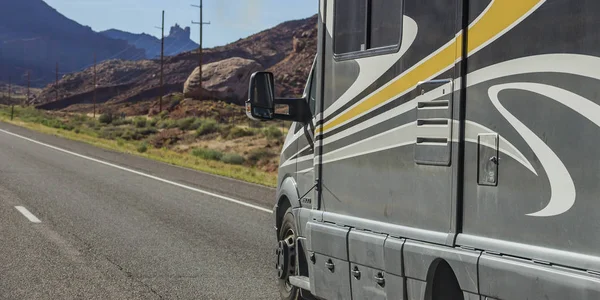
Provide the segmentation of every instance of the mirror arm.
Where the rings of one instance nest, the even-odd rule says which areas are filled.
[[[306,123],[311,120],[311,115],[310,108],[305,98],[276,98],[273,103],[277,104],[288,105],[290,111],[290,115],[279,114],[275,114],[274,118],[282,120],[296,121],[297,122]]]

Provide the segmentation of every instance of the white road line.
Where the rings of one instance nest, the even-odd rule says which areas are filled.
[[[251,208],[268,213],[272,213],[272,210],[228,197],[220,195],[207,191],[185,185],[158,177],[137,171],[114,164],[83,155],[57,147],[34,140],[8,131],[0,129],[0,131],[9,135],[23,139],[33,143],[53,149],[65,153],[102,164],[108,166],[115,168],[138,175],[152,179],[179,187],[185,189],[203,194],[223,200]]]
[[[34,215],[24,207],[22,206],[15,206],[16,209],[20,212],[28,219],[33,223],[41,223],[41,221]]]

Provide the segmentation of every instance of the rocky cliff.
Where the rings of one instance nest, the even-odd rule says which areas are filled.
[[[145,57],[144,51],[129,45],[124,41],[112,39],[95,32],[91,29],[65,17],[41,0],[24,0],[12,1],[4,0],[2,4],[0,22],[0,81],[6,82],[9,76],[19,84],[25,84],[23,75],[27,70],[31,71],[33,85],[43,85],[55,80],[55,68],[58,61],[60,74],[78,71],[93,64],[93,56],[95,52],[99,61],[112,58],[130,59]]]
[[[151,59],[159,58],[161,49],[161,40],[153,36],[144,33],[140,34],[135,34],[115,29],[111,29],[100,33],[110,38],[124,40],[131,45],[137,48],[146,50],[146,58]],[[165,38],[165,56],[173,56],[181,53],[190,51],[198,48],[198,44],[191,40],[190,35],[190,27],[181,28],[177,23],[175,26],[171,27],[169,34]]]

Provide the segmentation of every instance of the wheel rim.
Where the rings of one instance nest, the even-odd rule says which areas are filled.
[[[295,275],[295,258],[296,254],[295,239],[295,234],[292,228],[288,228],[279,243],[277,251],[277,264],[276,266],[278,270],[280,280],[284,280],[284,285],[285,289],[288,293],[292,291],[293,287],[289,281],[289,277]]]

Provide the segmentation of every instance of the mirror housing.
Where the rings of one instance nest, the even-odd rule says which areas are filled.
[[[311,120],[311,113],[306,99],[302,98],[293,98],[289,99],[275,98],[274,74],[270,72],[257,72],[252,75],[250,79],[249,96],[246,102],[246,113],[249,118],[256,120],[286,120],[305,123]]]

